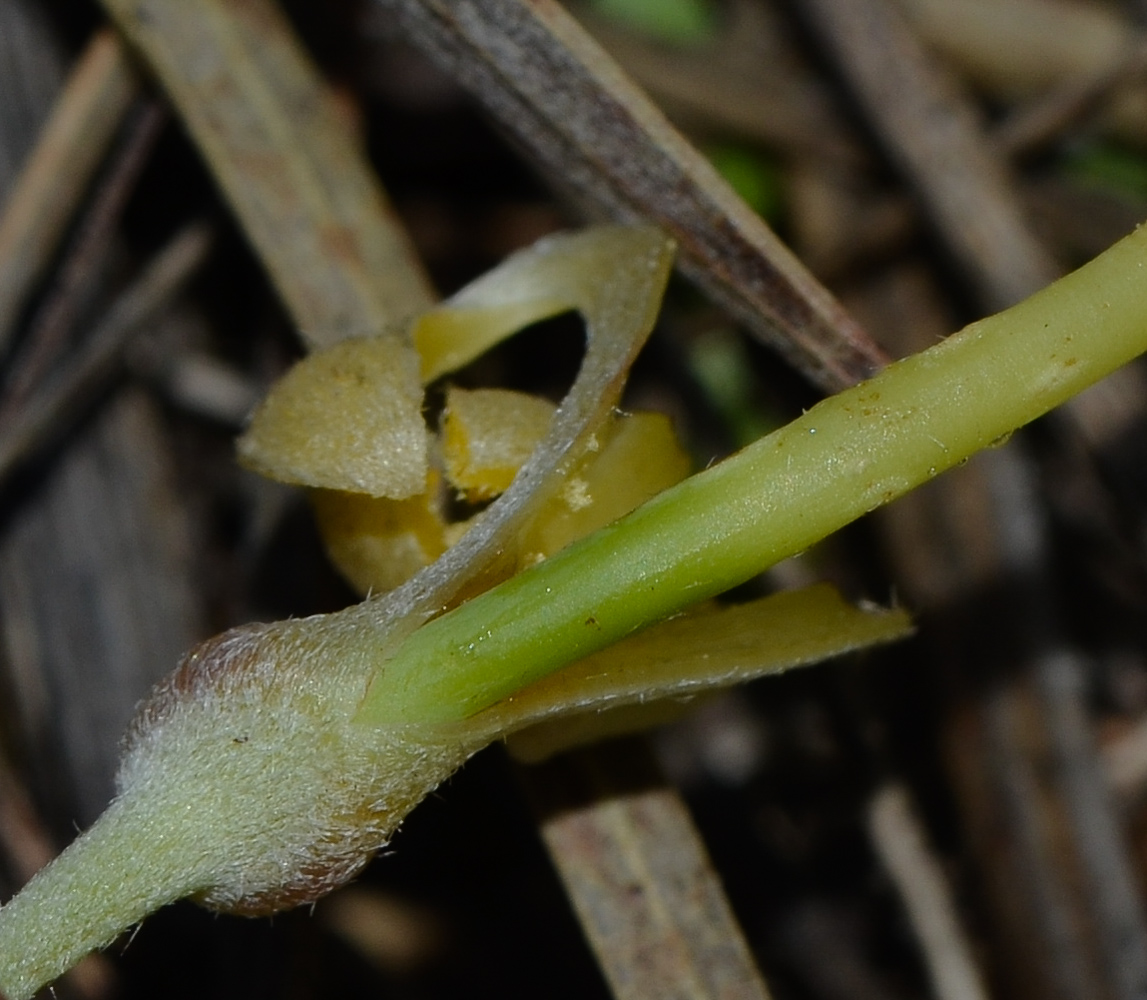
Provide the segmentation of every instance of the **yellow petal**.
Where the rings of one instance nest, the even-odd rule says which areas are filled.
[[[298,484],[402,499],[418,494],[425,486],[428,467],[427,431],[421,414],[422,391],[417,372],[418,359],[408,344],[396,336],[348,340],[304,358],[273,386],[238,443],[239,457],[245,465],[273,479]]]
[[[426,385],[443,374],[461,368],[510,335],[531,324],[570,310],[574,304],[568,297],[547,294],[544,286],[538,285],[521,301],[509,299],[503,301],[492,293],[489,303],[468,307],[457,301],[471,286],[443,306],[418,318],[413,326],[412,337],[415,348],[421,360],[421,379]],[[503,286],[509,296],[521,286],[507,284]]]
[[[466,362],[530,322],[571,309],[579,311],[586,321],[587,351],[577,378],[518,479],[488,510],[461,529],[447,530],[454,545],[410,582],[410,594],[393,598],[439,612],[502,578],[516,567],[517,540],[543,503],[561,489],[565,476],[615,406],[629,367],[653,325],[672,259],[673,243],[655,229],[643,227],[602,227],[549,237],[515,255],[415,322],[411,336],[425,352],[422,376],[427,379]],[[346,342],[302,361],[272,391],[239,444],[241,457],[248,466],[282,481],[401,499],[415,498],[423,490],[427,473],[427,439],[419,411],[418,358],[403,341],[388,337]],[[355,543],[350,528],[341,535],[344,562],[353,579],[378,591],[381,581],[401,578],[417,560],[367,538]],[[378,571],[369,567],[400,557],[401,570]]]
[[[671,265],[674,243],[653,228],[608,226],[550,237],[515,255],[419,320],[412,336],[422,350],[426,330],[459,330],[464,342],[450,351],[451,363],[424,365],[423,378],[430,378],[462,363],[528,322],[571,309],[579,312],[586,322],[587,348],[580,370],[543,439],[505,493],[492,504],[458,542],[411,583],[411,599],[436,611],[453,605],[463,593],[473,593],[477,577],[499,578],[490,568],[512,550],[524,527],[547,499],[560,489],[567,469],[585,452],[587,443],[616,404],[629,368],[653,326]],[[465,331],[480,328],[481,336],[467,342]]]
[[[691,460],[678,441],[669,418],[661,413],[640,412],[631,414],[617,413],[599,432],[592,448],[568,478],[562,490],[544,506],[521,541],[521,564],[526,565],[550,555],[576,540],[619,518],[662,491],[684,479],[691,470]]]
[[[537,396],[501,389],[465,390],[453,387],[448,391],[443,420],[443,453],[448,481],[472,502],[492,499],[508,488],[516,473],[548,431],[555,408],[549,401]]]
[[[362,594],[385,592],[397,587],[439,556],[446,549],[445,526],[437,504],[439,474],[431,471],[428,488],[414,497],[398,500],[330,490],[314,490],[311,496],[320,532],[331,560],[348,582]]]

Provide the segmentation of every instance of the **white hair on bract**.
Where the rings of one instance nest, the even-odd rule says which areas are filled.
[[[266,625],[250,625],[230,630],[194,649],[143,705],[129,731],[117,782],[123,803],[141,802],[163,819],[165,837],[185,836],[184,863],[200,877],[190,894],[211,908],[250,915],[266,914],[314,900],[353,877],[392,834],[406,813],[483,744],[465,739],[463,726],[445,732],[413,725],[388,730],[356,723],[353,718],[374,668],[363,651],[362,624],[335,616]],[[172,817],[186,817],[187,831],[173,829]],[[361,634],[347,642],[347,630]]]

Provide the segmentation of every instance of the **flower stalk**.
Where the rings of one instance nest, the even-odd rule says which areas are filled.
[[[1010,309],[976,322],[931,349],[891,365],[872,380],[820,402],[797,420],[656,497],[632,514],[418,630],[376,679],[358,717],[366,724],[428,718],[444,721],[463,718],[564,664],[615,642],[631,632],[735,586],[997,442],[1147,350],[1147,228],[1140,228],[1093,261]]]

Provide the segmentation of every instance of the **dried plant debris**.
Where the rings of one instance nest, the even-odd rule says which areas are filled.
[[[599,0],[543,9],[513,0],[374,0],[345,4],[152,0],[87,7],[13,0],[0,6],[0,585],[0,897],[6,900],[112,796],[119,735],[139,698],[200,638],[258,619],[193,652],[134,725],[117,805],[97,830],[163,829],[179,865],[98,831],[106,864],[152,882],[105,924],[120,878],[95,895],[75,849],[55,869],[90,945],[180,893],[246,914],[305,900],[354,872],[358,887],[271,925],[169,906],[59,984],[60,995],[543,995],[554,998],[767,995],[794,1000],[874,996],[1138,997],[1142,992],[1147,664],[1142,362],[1126,366],[1034,429],[942,476],[960,419],[1043,391],[1043,409],[1086,380],[1087,358],[1135,338],[1139,235],[1110,258],[1128,265],[1093,305],[1076,277],[1015,314],[1051,331],[1042,352],[983,349],[982,367],[901,398],[816,401],[1101,254],[1147,215],[1142,24],[1134,11],[1070,0],[902,0],[792,6],[768,0]],[[616,582],[657,573],[692,547],[700,554],[680,606],[651,602],[631,635],[601,598]],[[920,480],[914,493],[822,544],[814,530],[762,580],[759,546],[835,504],[838,524]],[[469,642],[493,662],[520,622],[551,637],[486,686],[470,671]],[[480,753],[414,812],[380,862],[361,867],[404,810],[476,748],[503,735],[522,782],[513,782],[502,753]],[[668,247],[648,228],[537,238],[607,216],[668,231],[690,284],[672,279],[646,349],[669,265]],[[793,419],[770,463],[735,477],[719,460]],[[894,448],[904,427],[921,430],[913,475],[873,464],[872,439]],[[663,526],[660,497],[704,496],[688,541]],[[753,492],[741,535],[704,490]],[[803,493],[787,449],[812,456],[819,493]],[[707,596],[732,558],[744,561],[732,600]],[[52,970],[30,964],[0,988],[18,997]],[[864,656],[813,670],[783,669],[863,645]],[[399,775],[389,794],[368,797],[382,755]],[[635,737],[581,742],[647,731],[682,804]],[[219,792],[239,772],[258,776],[259,793]],[[606,526],[635,509],[641,544]],[[255,661],[306,650],[280,677]],[[0,908],[0,927],[14,927],[39,903]],[[821,448],[853,419],[879,429]],[[286,739],[319,711],[326,721],[301,745]],[[378,740],[425,715],[419,740]],[[291,834],[326,804],[325,834]],[[285,853],[254,857],[247,846],[268,833]],[[64,949],[57,921],[26,936]],[[1007,428],[991,423],[968,439],[1000,445]],[[450,668],[419,694],[426,661]],[[771,674],[714,697],[701,688]],[[957,358],[994,319],[947,347]],[[203,825],[169,822],[187,804]],[[371,682],[384,656],[392,685]]]

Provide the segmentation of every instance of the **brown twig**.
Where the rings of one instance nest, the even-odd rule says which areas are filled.
[[[240,431],[261,398],[263,388],[256,380],[237,368],[208,353],[193,350],[178,351],[172,356],[161,343],[133,344],[128,360],[131,371],[152,381],[169,402],[183,411],[216,423],[235,432]]]
[[[1016,109],[992,130],[992,137],[1002,154],[1014,159],[1030,155],[1044,148],[1081,122],[1093,117],[1114,94],[1129,83],[1141,80],[1147,71],[1147,42],[1140,41],[1121,62],[1098,72],[1068,79],[1047,93]]]
[[[962,811],[994,910],[997,939],[1011,970],[1023,969],[1026,982],[1010,981],[1022,995],[1137,997],[1147,976],[1147,933],[1129,858],[1101,776],[1073,660],[1054,626],[1057,616],[1038,582],[1046,577],[1042,515],[1032,493],[1031,473],[1019,455],[1004,451],[987,453],[962,473],[975,500],[953,496],[933,526],[957,537],[981,534],[981,580],[1009,581],[1009,597],[992,645],[996,672],[1011,670],[1012,678],[997,677],[958,714],[948,754]],[[960,567],[947,560],[948,587],[960,579]],[[945,650],[945,655],[971,654],[965,640]],[[1007,644],[1018,663],[1009,663],[1001,648]],[[980,527],[974,528],[973,505],[979,505]],[[912,584],[903,566],[900,579]]]
[[[1147,719],[1139,719],[1131,728],[1104,746],[1102,754],[1106,781],[1113,793],[1126,800],[1133,800],[1141,797],[1147,784]]]
[[[1119,4],[1047,3],[1036,0],[1012,0],[1004,5],[993,0],[962,0],[957,4],[946,0],[901,0],[900,7],[920,35],[980,90],[1004,101],[1031,100],[1062,85],[1064,81],[1094,78],[1122,64],[1141,40],[1141,33]],[[1143,105],[1147,92],[1142,85],[1119,90],[1103,109],[1098,122],[1103,132],[1140,145],[1145,135]]]
[[[1048,795],[1065,819],[1067,845],[1078,873],[1077,906],[1093,933],[1096,962],[1111,996],[1131,1000],[1147,993],[1147,918],[1112,797],[1108,794],[1085,701],[1083,665],[1060,632],[1053,597],[1041,580],[1047,579],[1048,545],[1046,517],[1035,487],[1034,473],[1019,455],[1002,452],[985,456],[991,500],[995,509],[1002,569],[1021,583],[1024,593],[1013,629],[1032,656],[1031,685],[1046,741]]]
[[[56,849],[23,785],[4,757],[0,754],[0,849],[6,862],[6,866],[19,884],[23,884],[56,855]]]
[[[783,157],[853,171],[872,166],[872,156],[839,107],[829,86],[804,63],[779,11],[772,6],[743,1],[727,5],[718,36],[704,43],[668,49],[638,32],[626,31],[613,21],[579,10],[577,15],[598,42],[671,117],[683,126],[696,125],[701,133],[734,133],[761,143]]]
[[[970,943],[959,922],[951,891],[939,862],[930,850],[922,824],[916,815],[905,787],[898,784],[890,784],[881,789],[870,802],[868,816],[869,832],[878,855],[900,894],[919,942],[937,1000],[987,1000],[988,995]]]
[[[986,310],[1003,309],[1051,282],[1060,271],[1030,231],[1019,210],[1005,167],[992,153],[990,143],[969,102],[923,47],[889,0],[811,0],[804,8],[827,49],[832,52],[893,161],[916,191],[931,218]]]
[[[114,372],[121,355],[128,342],[157,311],[164,306],[206,259],[212,241],[210,228],[202,223],[192,223],[173,238],[156,256],[141,276],[114,303],[107,316],[92,332],[79,352],[52,381],[35,392],[0,425],[0,484],[45,442],[55,438],[91,396]]]
[[[230,3],[225,0],[104,0],[104,5],[159,78],[198,145],[306,342],[316,347],[347,337],[367,335],[398,324],[426,308],[433,298],[429,283],[396,222],[362,149],[338,115],[329,92],[279,9],[269,0]]]
[[[642,739],[632,739],[574,752],[523,772],[541,822],[541,832],[616,1000],[767,1000],[767,992],[680,796],[667,787]]]
[[[137,78],[116,35],[106,29],[94,35],[73,73],[20,176],[10,188],[0,220],[0,353],[6,348],[19,311],[29,291],[44,270],[139,88]]]
[[[113,156],[106,174],[69,247],[59,274],[44,305],[33,319],[27,339],[27,347],[14,362],[14,370],[7,382],[0,406],[0,422],[11,421],[38,382],[42,380],[63,348],[68,334],[105,263],[112,234],[167,118],[167,111],[158,100],[149,100],[141,108]]]
[[[887,361],[884,354],[703,158],[560,6],[515,0],[377,0],[397,18],[408,35],[471,92],[502,125],[521,142],[553,181],[594,210],[617,219],[654,221],[679,241],[680,268],[763,340],[771,344],[819,386],[832,392],[869,376]]]
[[[1059,789],[1066,806],[1077,849],[1098,940],[1097,946],[1114,996],[1126,1000],[1142,997],[1147,987],[1147,924],[1130,857],[1096,751],[1093,729],[1085,708],[1083,669],[1078,656],[1060,648],[1041,658],[1036,665],[1037,689],[1044,706]]]

